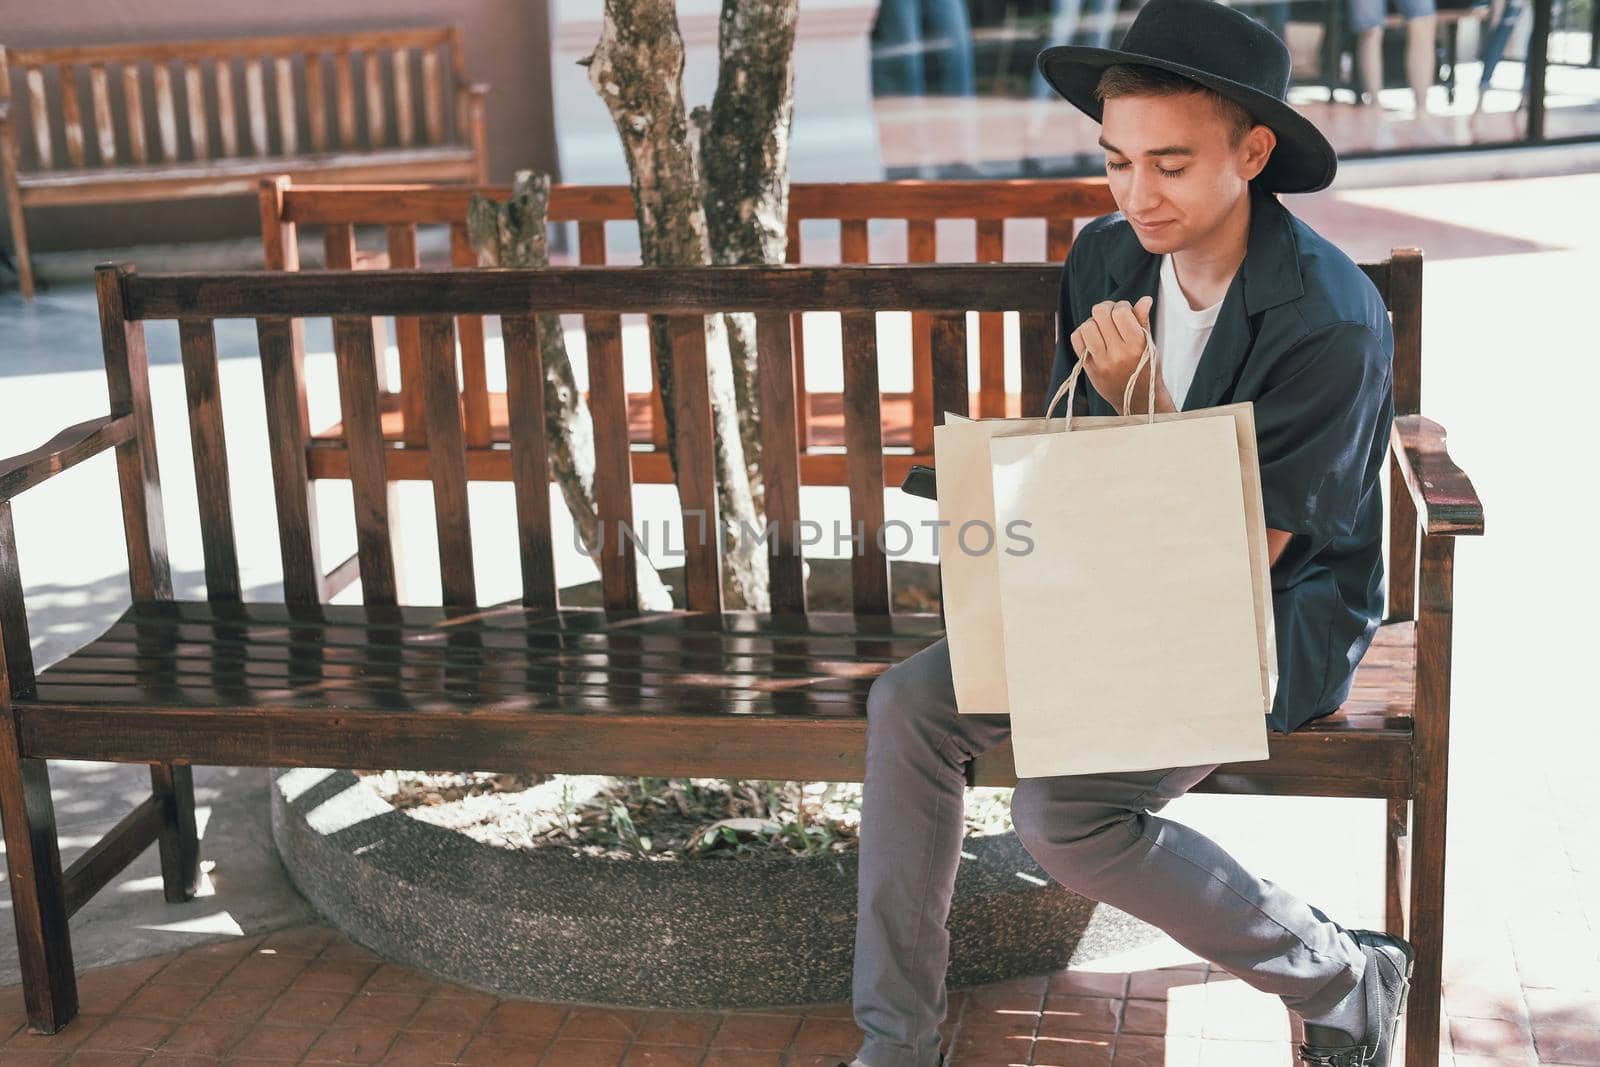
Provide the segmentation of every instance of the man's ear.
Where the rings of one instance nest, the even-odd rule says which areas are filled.
[[[1255,124],[1244,136],[1239,148],[1241,155],[1241,176],[1247,181],[1252,180],[1259,175],[1266,165],[1276,145],[1276,134],[1265,124]]]

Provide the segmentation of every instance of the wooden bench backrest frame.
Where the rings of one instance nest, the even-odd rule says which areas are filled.
[[[787,262],[802,262],[801,225],[809,220],[838,222],[840,263],[870,263],[868,223],[872,219],[905,221],[908,263],[935,263],[940,257],[937,225],[940,220],[973,222],[977,262],[1001,262],[1007,260],[1006,220],[1044,220],[1047,261],[1064,262],[1080,222],[1116,210],[1105,179],[987,181],[795,183],[790,188]],[[417,267],[417,226],[450,225],[451,264],[469,268],[477,263],[464,227],[469,202],[476,191],[503,201],[512,193],[509,187],[295,185],[288,177],[262,183],[262,220],[265,262],[269,270],[298,269],[298,256],[292,251],[300,225],[321,227],[328,269],[349,269],[362,265],[353,240],[357,225],[385,227],[386,251],[375,260],[391,268]],[[548,208],[551,223],[577,223],[579,264],[607,265],[606,223],[635,224],[635,208],[629,186],[553,184]],[[491,432],[481,324],[459,317],[462,344],[464,404],[468,447],[488,448]],[[932,452],[931,319],[918,313],[912,317],[912,451],[923,455]],[[1007,413],[1003,355],[1004,325],[1001,313],[980,313],[978,320],[979,417],[1002,417]],[[405,442],[420,445],[425,439],[419,391],[401,389]],[[417,374],[415,331],[409,323],[396,322],[402,384]],[[797,397],[805,394],[804,335],[796,317],[793,342]],[[651,438],[658,450],[668,443],[659,394],[652,390]],[[803,404],[797,408],[802,440],[806,440],[808,411]]]
[[[531,605],[556,607],[548,502],[530,486],[546,484],[542,411],[534,390],[543,379],[533,328],[537,313],[584,313],[595,425],[616,425],[623,410],[620,315],[637,312],[671,313],[688,384],[704,378],[704,315],[728,311],[755,312],[763,371],[769,516],[778,526],[771,590],[775,612],[806,611],[792,529],[800,515],[791,315],[810,310],[840,312],[844,339],[848,487],[853,521],[866,522],[866,549],[856,557],[853,608],[860,614],[888,613],[887,559],[875,542],[883,520],[883,456],[874,314],[888,309],[929,315],[934,410],[968,413],[966,311],[1019,313],[1025,413],[1041,413],[1055,344],[1059,267],[1037,264],[620,269],[600,272],[571,268],[497,272],[392,270],[379,279],[338,272],[140,276],[128,268],[102,268],[99,274],[106,339],[143,353],[143,319],[179,319],[210,594],[231,600],[239,595],[212,321],[217,317],[255,317],[260,341],[287,600],[312,604],[326,598],[306,456],[309,431],[300,330],[304,317],[331,317],[358,521],[357,567],[368,604],[393,603],[396,593],[372,317],[401,314],[417,324],[445,603],[465,607],[477,604],[466,497],[466,439],[455,366],[460,318],[500,315],[515,422],[512,442],[526,597]],[[1362,266],[1395,312],[1395,402],[1398,415],[1414,415],[1420,405],[1420,252],[1399,249],[1387,260]],[[1397,454],[1392,449],[1388,620],[1417,617],[1417,519]],[[685,509],[715,505],[708,394],[692,385],[679,396],[681,493]],[[596,435],[596,493],[611,528],[631,525],[633,481],[627,441],[613,433]],[[720,566],[715,538],[686,552],[689,605],[696,610],[722,610]],[[607,608],[636,610],[633,549],[602,557]]]
[[[288,602],[314,604],[325,597],[306,459],[307,425],[303,352],[294,331],[306,317],[331,317],[357,514],[358,566],[368,604],[394,603],[396,590],[371,317],[400,314],[416,321],[445,605],[467,607],[477,604],[466,490],[466,446],[456,373],[457,321],[462,316],[500,315],[507,362],[524,591],[528,604],[555,609],[557,602],[552,561],[536,315],[547,313],[583,313],[591,379],[590,403],[595,425],[617,425],[623,407],[620,316],[626,311],[670,314],[684,385],[677,395],[679,491],[683,502],[687,602],[694,611],[723,609],[718,538],[699,538],[694,512],[716,513],[703,316],[731,310],[755,313],[763,369],[769,518],[775,525],[772,591],[775,612],[805,611],[794,525],[800,516],[798,470],[789,317],[799,310],[838,311],[844,325],[849,485],[853,522],[864,522],[868,537],[855,566],[853,607],[861,615],[889,612],[887,557],[875,540],[885,512],[874,312],[889,309],[926,312],[932,317],[936,399],[942,410],[967,411],[966,391],[937,384],[966,381],[966,311],[1020,312],[1024,362],[1047,368],[1054,349],[1058,271],[1049,263],[851,267],[550,269],[539,271],[387,271],[379,278],[330,272],[142,276],[127,270],[115,276],[122,303],[105,311],[142,336],[143,319],[179,319],[194,442],[208,580],[227,597],[237,597],[238,569],[227,505],[227,471],[216,372],[214,317],[255,318],[264,373],[270,449]],[[629,443],[619,434],[597,434],[596,497],[609,534],[633,525]],[[636,611],[635,547],[601,555],[602,583],[608,610]],[[1029,387],[1038,396],[1048,382],[1035,373]]]

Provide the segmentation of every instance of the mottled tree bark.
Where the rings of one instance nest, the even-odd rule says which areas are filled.
[[[558,314],[538,315],[538,337],[545,379],[543,393],[549,466],[577,528],[582,544],[598,566],[602,542],[595,491],[595,464],[593,426],[589,408],[582,403]],[[480,267],[549,267],[547,227],[550,176],[524,171],[516,173],[512,200],[502,204],[478,194],[472,198],[467,221],[469,237]],[[644,610],[672,610],[672,597],[648,557],[638,552],[637,583],[640,605]]]
[[[695,128],[688,122],[682,86],[684,51],[673,0],[606,0],[601,38],[594,52],[584,60],[589,79],[611,113],[628,161],[644,264],[654,266],[705,265],[711,258]],[[725,595],[730,606],[768,610],[767,559],[740,530],[761,527],[764,521],[755,508],[745,456],[732,366],[719,315],[706,317],[708,377],[711,400],[720,522],[735,550],[724,558]],[[672,346],[664,318],[652,317],[657,377],[668,419],[668,439],[675,475],[677,429],[673,421]]]
[[[695,108],[690,117],[698,132],[711,257],[714,264],[778,264],[784,262],[787,245],[790,138],[793,112],[794,44],[799,0],[724,0],[719,25],[719,76],[711,107]],[[728,336],[734,386],[747,467],[757,511],[765,515],[755,321],[748,312],[723,315]]]

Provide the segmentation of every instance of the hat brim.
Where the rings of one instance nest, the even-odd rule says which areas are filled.
[[[1337,153],[1316,126],[1289,104],[1249,86],[1195,68],[1138,53],[1093,47],[1063,45],[1042,49],[1035,62],[1040,73],[1058,94],[1097,122],[1103,121],[1103,105],[1093,94],[1102,73],[1112,65],[1131,64],[1153,67],[1186,77],[1243,106],[1256,121],[1272,129],[1278,141],[1258,180],[1271,191],[1291,193],[1316,192],[1331,185],[1337,169]]]

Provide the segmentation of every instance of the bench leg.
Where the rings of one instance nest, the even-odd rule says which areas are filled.
[[[1386,819],[1385,930],[1394,936],[1405,937],[1407,929],[1406,916],[1406,898],[1409,880],[1409,853],[1408,848],[1409,800],[1392,798],[1387,801]]]
[[[10,722],[0,724],[0,818],[3,822],[11,896],[28,1027],[34,1033],[55,1034],[78,1013],[78,994],[71,947],[63,878],[47,764],[44,759],[19,758],[16,733]]]
[[[1442,958],[1444,927],[1444,891],[1446,830],[1444,794],[1424,789],[1413,802],[1409,940],[1417,952],[1406,1022],[1406,1067],[1438,1067],[1442,1004]]]
[[[192,768],[189,764],[162,762],[151,765],[152,794],[163,800],[164,815],[163,826],[158,839],[165,900],[171,903],[182,903],[193,899],[199,888],[200,874],[198,843],[194,811]]]
[[[33,301],[35,294],[35,282],[26,232],[23,209],[14,190],[12,191],[8,206],[14,258],[21,293],[26,300]]]

